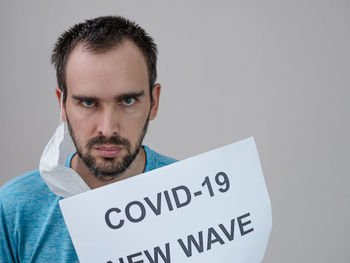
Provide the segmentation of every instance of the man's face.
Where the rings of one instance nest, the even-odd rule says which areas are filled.
[[[99,54],[92,53],[79,46],[73,50],[67,62],[66,70],[67,99],[63,109],[63,115],[66,119],[79,156],[94,175],[103,179],[112,179],[126,170],[138,154],[149,120],[155,118],[157,112],[160,86],[156,85],[153,89],[151,94],[149,88],[148,72],[145,60],[141,52],[136,45],[129,41],[125,41],[122,45],[110,51]],[[153,99],[151,104],[151,95],[153,95]]]

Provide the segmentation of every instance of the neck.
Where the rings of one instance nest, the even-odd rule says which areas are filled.
[[[145,168],[146,160],[146,155],[145,151],[143,147],[141,147],[138,154],[134,160],[128,168],[121,174],[120,174],[115,178],[111,180],[104,180],[95,176],[88,168],[81,159],[78,154],[74,155],[71,162],[71,168],[77,172],[91,189],[93,189],[115,182],[120,181],[139,174],[143,173]]]

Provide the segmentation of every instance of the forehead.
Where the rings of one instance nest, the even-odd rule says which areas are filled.
[[[149,79],[147,65],[144,56],[138,47],[133,42],[126,40],[117,47],[102,53],[95,53],[89,50],[82,45],[78,45],[72,52],[69,57],[66,66],[66,82],[68,94],[77,93],[84,93],[84,95],[98,96],[98,94],[107,96],[111,95],[115,96],[119,93],[143,90],[147,91],[149,86]]]

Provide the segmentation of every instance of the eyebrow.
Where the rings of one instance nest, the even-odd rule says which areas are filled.
[[[116,97],[115,100],[119,102],[127,98],[135,98],[140,97],[145,95],[144,91],[139,91],[141,92],[131,92],[122,94]],[[72,95],[72,97],[74,100],[81,101],[90,100],[97,101],[101,100],[99,98],[94,96],[76,95]]]
[[[132,92],[119,95],[116,99],[117,101],[121,101],[127,98],[137,98],[143,96],[144,96],[144,92],[143,90],[139,92]]]

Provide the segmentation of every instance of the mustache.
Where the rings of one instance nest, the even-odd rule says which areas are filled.
[[[125,148],[130,148],[130,142],[126,139],[119,136],[114,136],[108,137],[108,138],[102,135],[99,135],[88,140],[87,144],[86,145],[87,149],[91,150],[94,147],[92,146],[108,144],[113,145],[122,146],[120,145],[127,147]]]

